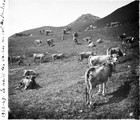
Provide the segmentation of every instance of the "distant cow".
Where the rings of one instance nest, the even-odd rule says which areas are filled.
[[[126,53],[122,51],[124,50],[119,49],[121,48],[119,47],[113,48],[109,47],[107,50],[107,55],[111,55],[112,56],[114,54],[116,54],[118,58],[121,57],[126,56]]]
[[[50,47],[54,46],[52,37],[51,39],[47,39],[46,41],[47,43]]]
[[[71,30],[71,28],[64,28],[66,29],[62,29],[62,40],[64,40],[64,35],[69,34]]]
[[[82,40],[85,41],[87,41],[85,42],[91,43],[91,41],[92,37],[86,37]]]
[[[37,76],[39,74],[37,73],[33,70],[24,70],[23,77],[30,76],[32,75]]]
[[[21,55],[23,56],[12,56],[8,57],[8,60],[9,64],[13,64],[14,62],[18,62],[19,67],[22,62],[23,64],[23,59],[25,59],[25,55]]]
[[[40,46],[42,44],[42,40],[37,39],[37,40],[34,41],[35,44]]]
[[[35,53],[34,52],[33,57],[34,63],[36,59],[40,59],[40,63],[44,62],[43,61],[43,58],[49,53],[47,52],[45,53],[41,53],[39,54]]]
[[[102,43],[103,42],[101,38],[100,38],[96,40],[96,43]]]
[[[36,76],[32,75],[28,76],[24,76],[26,77],[22,78],[21,82],[20,82],[18,87],[15,89],[21,89],[23,86],[25,90],[29,89],[33,89],[36,85],[36,81],[35,80]]]
[[[95,47],[97,46],[93,43],[95,42],[92,42],[88,44],[88,47]]]
[[[115,56],[107,55],[98,55],[96,56],[89,56],[88,61],[89,68],[90,67],[100,65],[105,62],[108,61],[110,61],[117,62],[118,58],[117,59],[117,54],[116,56],[114,55]]]
[[[65,57],[64,53],[59,53],[61,54],[52,54],[52,61],[56,60],[57,59],[63,59]]]
[[[123,40],[123,39],[127,37],[125,33],[123,33],[123,34],[118,36],[118,40],[119,38]]]
[[[94,55],[92,56],[96,55],[96,53],[92,51],[88,51],[90,52],[81,52],[79,55],[78,61],[82,61],[84,58],[88,58],[90,55]]]
[[[127,45],[132,46],[132,44],[136,41],[135,37],[127,37],[123,39],[122,45]]]
[[[99,89],[98,94],[100,94],[101,93],[104,97],[105,93],[105,87],[108,80],[112,75],[113,72],[115,72],[115,64],[112,62],[105,62],[98,66],[94,66],[88,69],[85,74],[85,80],[86,88],[85,86],[86,94],[86,101],[89,106],[93,105],[92,104],[92,91],[95,87],[96,88],[97,85],[99,85]],[[102,87],[103,89],[100,88]]]
[[[45,31],[46,30],[41,30],[39,31],[41,35],[43,35]]]
[[[50,35],[54,32],[52,30],[45,30],[46,35]]]

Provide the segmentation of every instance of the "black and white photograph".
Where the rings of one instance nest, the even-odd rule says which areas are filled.
[[[140,119],[139,113],[140,109],[139,104],[139,41],[139,0],[2,0],[6,1],[7,11],[5,17],[3,6],[0,7],[0,24],[0,28],[7,37],[4,38],[7,54],[5,55],[6,65],[2,65],[6,67],[8,72],[5,76],[8,85],[6,92],[1,88],[0,91],[7,94],[8,98],[3,98],[1,104],[8,103],[6,108],[8,119]],[[5,23],[7,27],[2,28]],[[4,112],[4,105],[2,108]]]

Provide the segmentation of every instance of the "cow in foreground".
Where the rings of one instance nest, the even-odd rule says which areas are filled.
[[[114,56],[108,55],[98,55],[96,56],[89,56],[88,60],[88,64],[90,68],[91,67],[95,66],[100,65],[105,62],[107,61],[111,61],[115,63],[116,61],[117,63],[117,58],[118,60],[117,55],[112,55]]]
[[[21,82],[20,82],[18,87],[15,89],[19,89],[19,90],[24,87],[25,90],[29,89],[33,89],[36,85],[36,80],[35,82],[36,75],[29,75],[31,76],[26,76],[23,78],[22,78]]]
[[[88,69],[85,74],[85,78],[86,90],[85,88],[86,92],[86,101],[89,106],[93,105],[92,104],[92,90],[98,85],[99,85],[99,89],[98,94],[102,93],[100,94],[105,95],[105,90],[106,84],[108,80],[112,75],[112,72],[115,72],[115,66],[113,62],[110,62],[108,61],[98,66],[94,66]],[[102,88],[104,89],[101,89]]]
[[[88,58],[91,54],[92,56],[96,55],[96,52],[90,51],[86,52],[81,52],[79,55],[78,61],[80,61],[81,62],[84,58]]]

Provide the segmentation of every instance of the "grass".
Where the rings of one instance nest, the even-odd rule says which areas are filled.
[[[38,38],[42,38],[44,43],[45,43],[46,36],[40,36],[32,38],[27,37],[15,38],[13,41],[9,42],[9,47],[11,50],[8,54],[22,54],[26,53],[27,57],[26,60],[27,63],[23,65],[18,67],[17,64],[11,65],[9,67],[9,106],[12,111],[12,117],[15,119],[79,119],[95,119],[106,118],[110,119],[117,118],[121,119],[126,118],[128,119],[133,118],[138,118],[138,88],[138,71],[137,67],[139,63],[137,57],[134,57],[133,53],[138,53],[138,47],[131,49],[127,49],[127,58],[122,58],[120,63],[116,67],[117,71],[113,75],[109,81],[108,81],[106,90],[107,94],[105,97],[101,96],[95,96],[92,101],[96,101],[97,105],[95,108],[90,108],[86,105],[85,100],[85,91],[84,76],[85,72],[88,67],[86,59],[82,63],[78,62],[78,53],[92,50],[97,51],[97,54],[106,54],[106,49],[111,46],[114,47],[121,46],[116,36],[109,35],[107,30],[105,33],[104,29],[100,29],[100,30],[89,32],[88,35],[93,35],[93,42],[99,37],[103,37],[103,43],[99,44],[94,48],[88,48],[86,43],[82,41],[82,37],[86,37],[87,33],[83,33],[79,39],[82,45],[75,45],[72,40],[70,35],[68,35],[66,40],[56,39],[54,47],[49,47],[45,45],[38,47],[33,44],[34,40]],[[32,69],[36,71],[39,75],[36,79],[37,85],[35,89],[25,90],[19,91],[14,89],[20,80],[23,73],[24,69]],[[62,60],[56,60],[54,63],[50,62],[46,62],[41,64],[37,62],[33,64],[32,54],[36,52],[41,53],[47,51],[49,52],[49,56],[54,53],[65,53],[68,57]],[[93,94],[97,92],[98,88],[94,89]],[[61,38],[55,34],[54,38]],[[31,62],[31,67],[26,64]],[[133,116],[131,118],[130,113],[133,112]]]

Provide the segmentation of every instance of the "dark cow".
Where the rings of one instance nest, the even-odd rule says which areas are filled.
[[[100,94],[101,93],[104,97],[105,93],[105,87],[108,80],[112,75],[113,72],[115,72],[115,64],[112,62],[107,61],[107,62],[104,63],[98,66],[94,66],[88,69],[85,74],[85,79],[86,89],[85,87],[86,93],[86,101],[89,106],[93,105],[92,104],[92,91],[98,84],[99,86],[99,90],[98,94]],[[103,88],[101,92],[101,87]]]
[[[121,57],[126,56],[126,53],[122,51],[124,50],[119,49],[121,48],[119,47],[113,48],[109,47],[107,50],[107,55],[111,55],[112,56],[114,54],[116,54],[118,58]]]
[[[47,39],[46,41],[47,43],[50,47],[54,46],[52,37],[51,39]]]
[[[118,36],[118,38],[122,39],[122,40],[127,37],[125,33],[123,33],[123,34]]]
[[[127,45],[131,47],[134,42],[136,41],[135,37],[127,37],[123,39],[122,44],[123,45]]]

